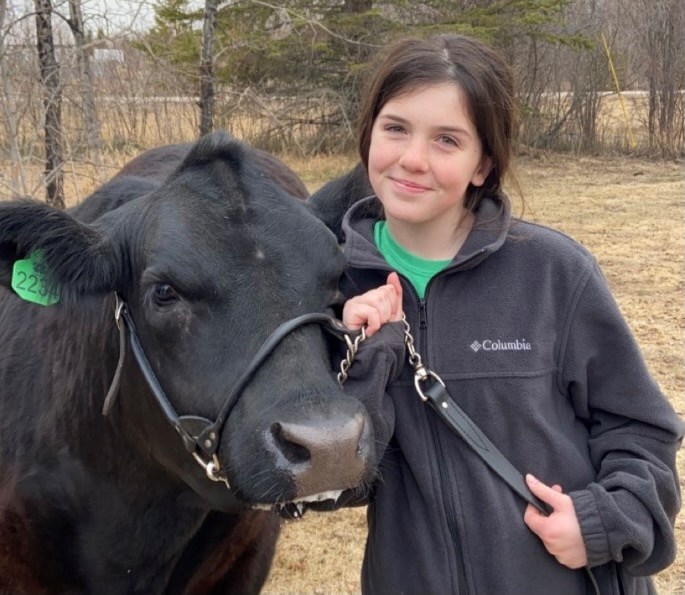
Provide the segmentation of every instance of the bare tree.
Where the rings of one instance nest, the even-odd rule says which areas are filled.
[[[99,121],[95,103],[94,84],[84,29],[81,5],[81,0],[69,0],[70,17],[67,21],[74,37],[83,97],[83,112],[86,130],[86,139],[87,147],[91,157],[95,162],[100,176],[102,176],[103,163],[102,156],[102,147]]]
[[[683,59],[682,54],[684,50],[682,28],[684,24],[682,1],[667,0],[650,4],[648,24],[645,34],[649,56],[649,65],[648,74],[650,97],[648,122],[650,146],[657,147],[665,155],[671,154],[676,149],[678,135],[682,144],[682,110],[680,111],[681,119],[678,127],[678,103],[682,104],[682,96],[681,89],[685,79],[683,75]]]
[[[206,0],[205,5],[203,29],[202,48],[200,67],[200,97],[199,102],[201,111],[200,126],[200,136],[212,132],[213,126],[214,104],[214,57],[213,53],[215,32],[217,17],[218,0]]]
[[[619,0],[620,10],[630,16],[629,26],[625,28],[630,31],[633,46],[639,48],[634,59],[633,69],[640,74],[640,82],[648,88],[648,105],[645,117],[650,151],[667,157],[683,155],[685,139],[685,96],[682,91],[685,86],[685,7],[682,0]]]
[[[45,178],[47,193],[47,202],[60,208],[64,208],[65,204],[64,197],[61,108],[61,88],[59,66],[56,59],[51,18],[52,14],[51,0],[34,0],[36,13],[36,37],[41,79],[44,90],[43,104],[44,108]]]
[[[0,0],[0,80],[2,85],[0,99],[2,106],[3,118],[10,151],[10,156],[12,164],[11,171],[11,191],[13,195],[25,194],[27,190],[18,143],[17,118],[12,100],[11,79],[6,69],[5,42],[6,27],[7,5],[7,0]]]

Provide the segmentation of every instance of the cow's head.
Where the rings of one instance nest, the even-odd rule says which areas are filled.
[[[225,136],[217,135],[201,140],[171,177],[155,190],[108,213],[90,225],[40,203],[15,201],[0,205],[0,284],[8,286],[12,262],[39,251],[62,295],[61,309],[85,296],[99,296],[111,302],[115,291],[126,301],[147,359],[177,414],[216,418],[237,380],[268,335],[283,322],[306,313],[327,311],[338,299],[338,280],[344,262],[335,237],[300,201],[287,195],[254,165],[247,149]],[[218,456],[234,492],[246,503],[259,504],[298,500],[355,486],[368,479],[376,455],[369,416],[360,402],[343,394],[332,373],[326,335],[318,325],[306,325],[288,335],[247,381],[219,435]],[[228,507],[232,500],[223,484],[210,482],[165,419],[143,379],[138,364],[129,355],[123,369],[120,392],[111,413],[112,420],[145,455],[183,481],[216,507]],[[102,333],[116,333],[113,321]]]

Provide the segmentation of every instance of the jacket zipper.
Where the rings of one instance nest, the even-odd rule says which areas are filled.
[[[436,462],[439,473],[438,481],[444,504],[448,530],[452,538],[456,556],[457,574],[456,594],[466,593],[466,580],[465,565],[457,523],[457,517],[452,500],[453,496],[447,488],[449,481],[442,464],[444,459],[443,452],[437,429],[437,421],[434,416],[427,413],[431,435],[436,454]],[[427,327],[426,302],[425,298],[419,300],[419,329],[421,340],[420,345],[424,347],[424,353],[427,342]],[[425,352],[422,356],[424,361],[427,365]]]
[[[427,328],[426,307],[426,303],[424,298],[419,301],[419,326],[421,333]]]

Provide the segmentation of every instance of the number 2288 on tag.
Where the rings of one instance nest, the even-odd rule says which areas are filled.
[[[16,292],[18,296],[27,301],[45,306],[49,306],[59,302],[60,298],[59,291],[55,288],[51,288],[46,273],[46,265],[40,255],[32,254],[27,259],[14,261],[11,283],[12,289]]]

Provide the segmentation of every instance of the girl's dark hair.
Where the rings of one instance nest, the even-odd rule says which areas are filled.
[[[467,100],[467,110],[481,140],[484,153],[492,159],[492,169],[481,187],[468,186],[464,205],[474,211],[483,196],[491,196],[505,202],[510,201],[502,189],[502,179],[510,173],[513,137],[516,127],[516,116],[513,77],[511,69],[499,53],[489,46],[475,39],[456,34],[444,34],[425,39],[407,38],[392,43],[381,52],[372,66],[362,99],[358,123],[358,149],[362,160],[367,168],[372,129],[376,118],[383,107],[390,99],[413,91],[421,87],[452,82],[459,86]]]

